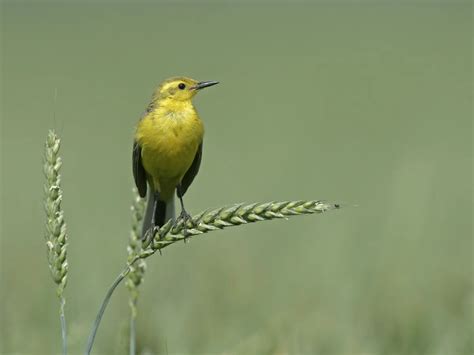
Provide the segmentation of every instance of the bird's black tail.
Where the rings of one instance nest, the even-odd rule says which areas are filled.
[[[153,218],[154,220],[154,226],[158,227],[162,227],[169,219],[175,219],[174,202],[174,197],[169,201],[164,201],[159,198],[159,194],[155,194],[150,191],[149,193],[146,211],[143,221],[142,228],[142,239],[145,239],[145,234],[152,226]],[[156,208],[154,207],[156,202]]]

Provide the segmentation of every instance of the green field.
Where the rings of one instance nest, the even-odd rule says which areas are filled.
[[[69,234],[69,283],[66,291],[70,354],[82,354],[87,335],[104,293],[125,263],[132,201],[131,145],[135,124],[148,103],[153,87],[168,76],[185,75],[201,80],[219,80],[221,84],[201,93],[195,102],[206,128],[202,169],[185,198],[191,213],[235,202],[310,199],[325,199],[346,204],[344,208],[324,214],[256,224],[217,232],[169,247],[150,259],[139,302],[138,343],[140,354],[305,354],[340,355],[412,354],[453,355],[474,353],[473,326],[474,312],[472,206],[472,80],[472,3],[451,1],[279,2],[229,2],[71,1],[58,2],[1,1],[1,217],[0,354],[56,354],[60,352],[58,305],[47,264],[44,231],[42,151],[48,129],[55,128],[62,138],[64,206]],[[127,354],[128,293],[121,285],[111,301],[97,338],[94,354]]]

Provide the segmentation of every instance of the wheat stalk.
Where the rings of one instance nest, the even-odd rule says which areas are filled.
[[[90,354],[92,349],[96,334],[107,305],[115,289],[120,283],[132,270],[136,262],[148,258],[156,252],[174,243],[199,235],[229,227],[261,221],[283,218],[299,215],[321,213],[331,210],[340,208],[339,204],[328,203],[323,201],[312,200],[310,201],[290,201],[244,204],[237,204],[212,210],[206,210],[193,217],[185,223],[181,221],[176,224],[170,220],[163,226],[154,230],[153,236],[142,243],[142,248],[139,253],[129,257],[128,263],[123,270],[112,284],[107,292],[94,322],[88,341],[85,354]]]
[[[126,285],[129,291],[130,320],[129,351],[130,355],[134,355],[136,351],[136,328],[137,304],[139,293],[139,285],[143,282],[146,265],[145,261],[141,259],[132,264],[131,262],[137,257],[141,250],[141,241],[140,237],[141,233],[141,225],[145,208],[145,204],[144,199],[140,198],[136,188],[133,189],[134,197],[133,203],[131,208],[132,212],[132,227],[127,248],[128,257],[128,261],[130,265],[130,270],[127,276]]]
[[[60,140],[54,131],[49,131],[45,145],[44,168],[44,174],[46,178],[46,182],[44,188],[45,199],[44,206],[46,214],[46,230],[45,237],[47,249],[47,256],[49,267],[53,280],[57,286],[56,292],[60,302],[60,314],[62,341],[62,348],[63,354],[67,354],[67,344],[66,321],[64,309],[65,305],[64,289],[67,283],[68,266],[67,257],[67,239],[66,225],[64,219],[64,213],[61,206],[63,192],[60,185],[60,170],[62,163],[59,153],[60,145]]]

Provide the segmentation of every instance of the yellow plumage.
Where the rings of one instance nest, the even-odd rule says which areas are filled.
[[[142,162],[147,173],[151,176],[155,189],[159,191],[163,199],[167,200],[171,198],[177,185],[191,165],[199,145],[203,140],[204,127],[191,101],[166,102],[160,102],[158,107],[145,115],[138,125],[136,133],[136,140],[142,148]]]

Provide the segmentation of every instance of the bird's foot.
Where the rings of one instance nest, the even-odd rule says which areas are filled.
[[[195,224],[191,216],[187,211],[183,209],[178,217],[175,221],[174,223],[174,227],[177,227],[181,225],[183,226],[183,233],[185,236],[183,240],[186,243],[189,237],[189,235],[187,235],[186,231],[189,227],[194,228]]]
[[[187,226],[192,226],[194,225],[193,220],[191,216],[186,210],[182,210],[180,214],[176,220],[175,219],[174,226],[176,227],[182,224],[186,227]]]

